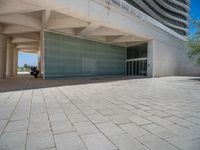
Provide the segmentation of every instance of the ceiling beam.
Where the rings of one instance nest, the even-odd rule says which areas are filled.
[[[67,29],[57,29],[56,32],[61,33],[72,35],[75,35],[75,29],[71,28]]]
[[[42,10],[42,8],[32,4],[25,3],[24,1],[16,0],[0,0],[0,15],[4,15],[16,13],[24,13],[37,11]]]
[[[17,37],[25,39],[34,40],[35,40],[39,41],[40,37],[40,34],[38,33],[23,33],[19,34],[12,34],[9,36],[13,37]]]
[[[20,49],[20,52],[27,53],[33,53],[37,54],[38,53],[38,49]]]
[[[93,23],[89,24],[87,27],[83,28],[79,29],[81,30],[76,30],[76,35],[82,36],[86,36],[90,34],[99,28],[101,25],[96,23]]]
[[[89,24],[88,22],[82,21],[82,20],[71,17],[66,17],[64,18],[58,18],[50,19],[49,21],[49,25],[48,23],[47,29],[53,30],[58,29],[73,28],[79,28],[88,26]]]
[[[3,33],[6,34],[13,34],[22,33],[35,32],[40,30],[38,29],[36,29],[24,26],[18,25],[5,25]]]
[[[99,28],[90,34],[92,36],[116,36],[125,35],[125,33],[119,31],[114,29],[103,27],[101,27]]]
[[[26,43],[33,42],[37,42],[37,40],[26,39],[17,37],[15,37],[11,39],[11,43]]]
[[[110,42],[117,43],[121,43],[126,42],[124,43],[129,42],[136,42],[147,41],[145,39],[133,36],[129,35],[125,35],[125,36],[120,37]]]
[[[6,15],[0,16],[0,22],[8,24],[12,24],[25,26],[30,27],[37,29],[41,29],[41,20],[37,18],[29,16],[17,14],[9,14],[11,15]]]
[[[38,43],[26,43],[24,44],[18,44],[17,43],[16,48],[21,49],[35,48],[38,48],[39,47]]]
[[[144,41],[140,42],[132,42],[128,43],[130,42],[124,44],[126,45],[124,46],[129,47],[134,46],[142,44],[143,44],[147,41]]]
[[[111,42],[120,38],[126,35],[120,35],[118,36],[108,36],[106,37],[107,41],[106,39],[107,42]]]
[[[48,10],[44,10],[42,13],[42,28],[45,29],[48,25],[48,23],[50,19],[51,14],[51,10],[47,9]]]

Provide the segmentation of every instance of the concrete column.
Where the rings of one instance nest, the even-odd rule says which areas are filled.
[[[40,49],[37,53],[38,57],[38,69],[40,73],[40,77],[41,75],[41,69],[42,71],[41,64],[41,52]]]
[[[13,75],[17,75],[18,63],[18,49],[16,48],[14,48],[13,61]]]
[[[0,34],[0,79],[2,79],[6,78],[6,63],[7,49],[7,36],[2,34]]]
[[[38,58],[40,62],[40,71],[41,75],[43,78],[44,80],[45,78],[45,66],[44,53],[45,55],[44,49],[45,51],[44,44],[44,31],[43,29],[40,33],[40,55],[38,55],[39,57]]]
[[[10,39],[9,37],[7,44],[7,59],[6,72],[7,76],[13,76],[13,72],[14,58],[13,53],[14,55],[14,43],[13,45],[10,41]]]
[[[148,41],[147,56],[148,54],[147,59],[147,76],[150,77],[154,77],[154,55],[155,41],[153,40],[149,41]]]

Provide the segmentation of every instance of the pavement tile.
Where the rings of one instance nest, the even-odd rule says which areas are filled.
[[[28,132],[31,133],[44,131],[48,131],[51,130],[50,125],[51,124],[47,121],[42,121],[40,122],[31,122],[29,123]]]
[[[108,138],[121,150],[148,150],[145,146],[140,143],[128,134],[121,134],[117,135],[111,136]]]
[[[93,134],[81,136],[86,145],[88,150],[117,150],[117,149],[104,135],[100,133],[95,133],[97,134]]]
[[[186,147],[190,147],[188,146],[190,145],[192,141],[188,138],[183,136],[174,136],[176,137],[168,138],[167,137],[166,141],[172,144],[181,149],[185,149]],[[191,150],[193,150],[192,148]]]
[[[136,124],[139,125],[143,125],[152,123],[152,122],[144,118],[137,115],[132,115],[134,116],[130,116],[127,118]]]
[[[104,108],[100,108],[102,109],[98,109],[98,113],[99,111],[102,115],[107,116],[115,114],[113,113],[115,112],[110,109]]]
[[[147,125],[143,125],[142,127],[144,128],[155,135],[156,135],[164,139],[167,138],[175,136],[175,134],[173,132],[166,128],[160,126],[156,124],[151,124]]]
[[[100,123],[108,121],[108,119],[100,114],[92,114],[88,115],[88,118],[94,123]]]
[[[200,118],[192,117],[187,117],[189,118],[185,118],[183,119],[193,123],[198,124],[200,124]]]
[[[187,127],[194,125],[194,123],[192,123],[186,120],[178,118],[178,117],[173,116],[171,117],[167,117],[166,119],[174,123],[178,124],[182,126]]]
[[[24,131],[16,131],[18,132],[14,132],[4,133],[0,138],[0,149],[3,150],[21,150],[25,149],[26,139],[26,132]]]
[[[177,135],[179,135],[186,131],[187,130],[189,130],[185,127],[181,126],[177,124],[172,124],[172,125],[165,127],[170,130]]]
[[[28,134],[27,142],[27,146],[26,149],[29,150],[34,150],[43,149],[55,147],[55,145],[52,133],[50,132],[52,131],[43,131],[45,132],[40,132]]]
[[[27,120],[29,119],[29,112],[17,112],[19,113],[15,113],[11,116],[10,121],[14,121]],[[24,107],[26,107],[25,105]]]
[[[104,135],[108,136],[122,134],[120,133],[124,133],[124,131],[122,130],[113,123],[111,122],[106,122],[104,123],[96,124],[97,128],[102,132],[104,133]]]
[[[57,150],[80,150],[85,149],[85,145],[84,144],[76,132],[70,132],[72,133],[67,133],[59,134],[54,136],[55,138],[55,139]]]
[[[132,110],[130,111],[138,115],[143,117],[147,116],[151,116],[152,114],[146,111],[139,109],[134,109],[136,110]]]
[[[20,121],[14,121],[8,122],[8,123],[4,131],[4,132],[8,132],[21,131],[26,131],[28,126],[28,120],[22,120]]]
[[[55,122],[51,123],[52,130],[54,135],[57,134],[59,134],[67,132],[71,132],[75,131],[75,130],[72,125],[71,122],[66,121],[63,121],[59,122]]]
[[[152,110],[149,110],[148,112],[154,115],[161,117],[167,117],[172,116],[172,115],[162,111],[158,110],[154,110],[156,109]]]
[[[82,114],[72,114],[68,115],[69,118],[72,123],[81,122],[88,121],[88,119]]]
[[[1,135],[3,131],[7,124],[8,120],[0,120],[0,135]]]
[[[131,121],[124,117],[119,115],[113,115],[109,116],[106,116],[106,118],[107,118],[115,124],[121,124],[130,123]]]
[[[75,129],[76,129],[78,134],[80,135],[84,135],[97,133],[101,132],[90,122],[80,122],[78,123],[74,123],[73,125]]]
[[[162,126],[168,126],[174,124],[174,122],[172,122],[157,116],[149,116],[145,117],[145,118],[153,122]]]
[[[134,137],[138,137],[146,135],[151,134],[151,133],[141,127],[137,126],[138,125],[131,123],[127,123],[129,124],[122,124],[118,126],[126,132]]]
[[[147,147],[152,150],[178,150],[176,147],[168,143],[160,138],[153,135],[145,135],[147,136],[143,136],[136,139],[138,140],[142,143]]]
[[[54,113],[56,114],[51,114],[49,115],[50,121],[51,122],[57,122],[68,121],[68,120],[67,116],[63,113]]]

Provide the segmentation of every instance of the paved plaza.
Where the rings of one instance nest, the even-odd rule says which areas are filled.
[[[0,80],[0,150],[97,150],[200,150],[200,78],[184,77],[148,78],[135,79],[125,78],[98,78],[76,79],[46,80],[20,77],[20,78]]]

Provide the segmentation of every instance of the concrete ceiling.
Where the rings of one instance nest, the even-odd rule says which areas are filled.
[[[0,0],[0,32],[8,35],[12,38],[11,42],[16,44],[16,47],[25,52],[32,52],[37,53],[40,47],[39,43],[40,39],[40,31],[47,30],[61,33],[74,36],[82,37],[95,40],[109,43],[117,45],[125,46],[145,41],[145,39],[130,35],[121,31],[104,26],[96,22],[90,22],[81,18],[77,18],[71,14],[69,15],[58,12],[54,10],[43,8],[39,6],[24,2],[23,0]]]

